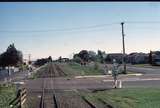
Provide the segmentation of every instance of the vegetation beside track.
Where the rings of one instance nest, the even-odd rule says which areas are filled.
[[[9,102],[11,102],[16,96],[16,90],[15,86],[11,85],[7,86],[9,87],[1,86],[0,87],[0,108],[11,108],[9,106]]]
[[[73,62],[69,62],[71,63],[53,63],[56,64],[57,68],[56,66],[56,69],[60,68],[59,69],[58,71],[63,71],[60,73],[64,72],[66,75],[66,77],[76,76],[80,75],[84,76],[82,75],[104,75],[104,70],[102,64],[98,63],[94,63],[86,65],[87,66],[81,66],[80,64]],[[47,64],[45,65],[44,65],[40,67],[39,68],[39,69],[33,72],[32,73],[29,79],[33,79],[40,78],[44,75],[48,73],[43,73],[48,71],[48,67],[49,65]],[[134,73],[135,75],[135,72],[128,72],[126,73],[130,74]]]
[[[132,88],[128,89],[124,88],[126,89],[115,89],[103,91],[99,91],[94,93],[89,93],[85,95],[85,98],[92,102],[93,102],[98,106],[100,104],[102,104],[111,108],[160,108],[160,101],[159,103],[160,97],[160,88]]]
[[[103,72],[102,68],[100,68],[99,64],[91,65],[81,66],[80,64],[76,63],[72,62],[74,63],[70,63],[64,64],[62,65],[63,71],[64,69],[66,73],[71,76],[74,75],[72,76],[77,75],[100,75],[104,74],[104,70]]]
[[[47,68],[48,64],[46,64],[44,65],[39,67],[39,69],[34,71],[33,73],[32,71],[31,77],[30,75],[29,79],[34,79],[38,78],[40,74],[41,74],[45,71],[47,71]]]

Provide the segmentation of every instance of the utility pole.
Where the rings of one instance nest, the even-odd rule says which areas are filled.
[[[31,55],[32,54],[28,54],[28,61],[30,61]]]
[[[122,72],[126,74],[126,65],[125,52],[125,48],[124,35],[124,22],[121,22],[122,32],[122,38],[123,50],[123,57],[122,61],[124,68],[124,72]]]
[[[30,66],[31,62],[31,54],[28,54],[28,63]]]

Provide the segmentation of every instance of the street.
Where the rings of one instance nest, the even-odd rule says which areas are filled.
[[[137,72],[147,74],[160,74],[160,66],[159,68],[157,67],[158,68],[152,67],[141,67],[130,65],[128,65],[127,68],[128,71]]]
[[[108,89],[113,87],[113,80],[111,76],[107,76],[103,78],[102,77],[98,78],[95,77],[91,78],[71,78],[69,79],[61,77],[62,78],[54,78],[54,89],[59,89],[66,90],[71,89],[69,90],[76,89]],[[136,76],[120,75],[117,79],[122,81],[122,88],[139,87],[160,87],[160,75],[151,74],[149,75]],[[52,79],[50,78],[40,78],[38,79],[26,82],[26,88],[27,88],[34,91],[41,90],[42,81],[45,80],[46,84],[45,89],[51,89],[51,83],[50,83]]]

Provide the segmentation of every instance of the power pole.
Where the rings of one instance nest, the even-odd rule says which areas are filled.
[[[124,22],[121,22],[122,32],[122,38],[123,50],[123,57],[122,61],[124,68],[124,72],[122,72],[126,74],[126,65],[125,52],[125,48],[124,35]]]
[[[152,58],[152,51],[150,49],[149,58],[149,64],[152,65],[153,65]]]
[[[31,55],[32,54],[28,54],[28,59],[30,62]]]

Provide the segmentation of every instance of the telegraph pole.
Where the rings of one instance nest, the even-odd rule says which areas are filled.
[[[122,61],[124,68],[124,72],[122,72],[126,74],[126,65],[125,52],[125,48],[124,35],[124,22],[121,22],[122,32],[122,38],[123,50],[123,57]]]
[[[28,61],[30,61],[31,55],[32,54],[28,54]]]

